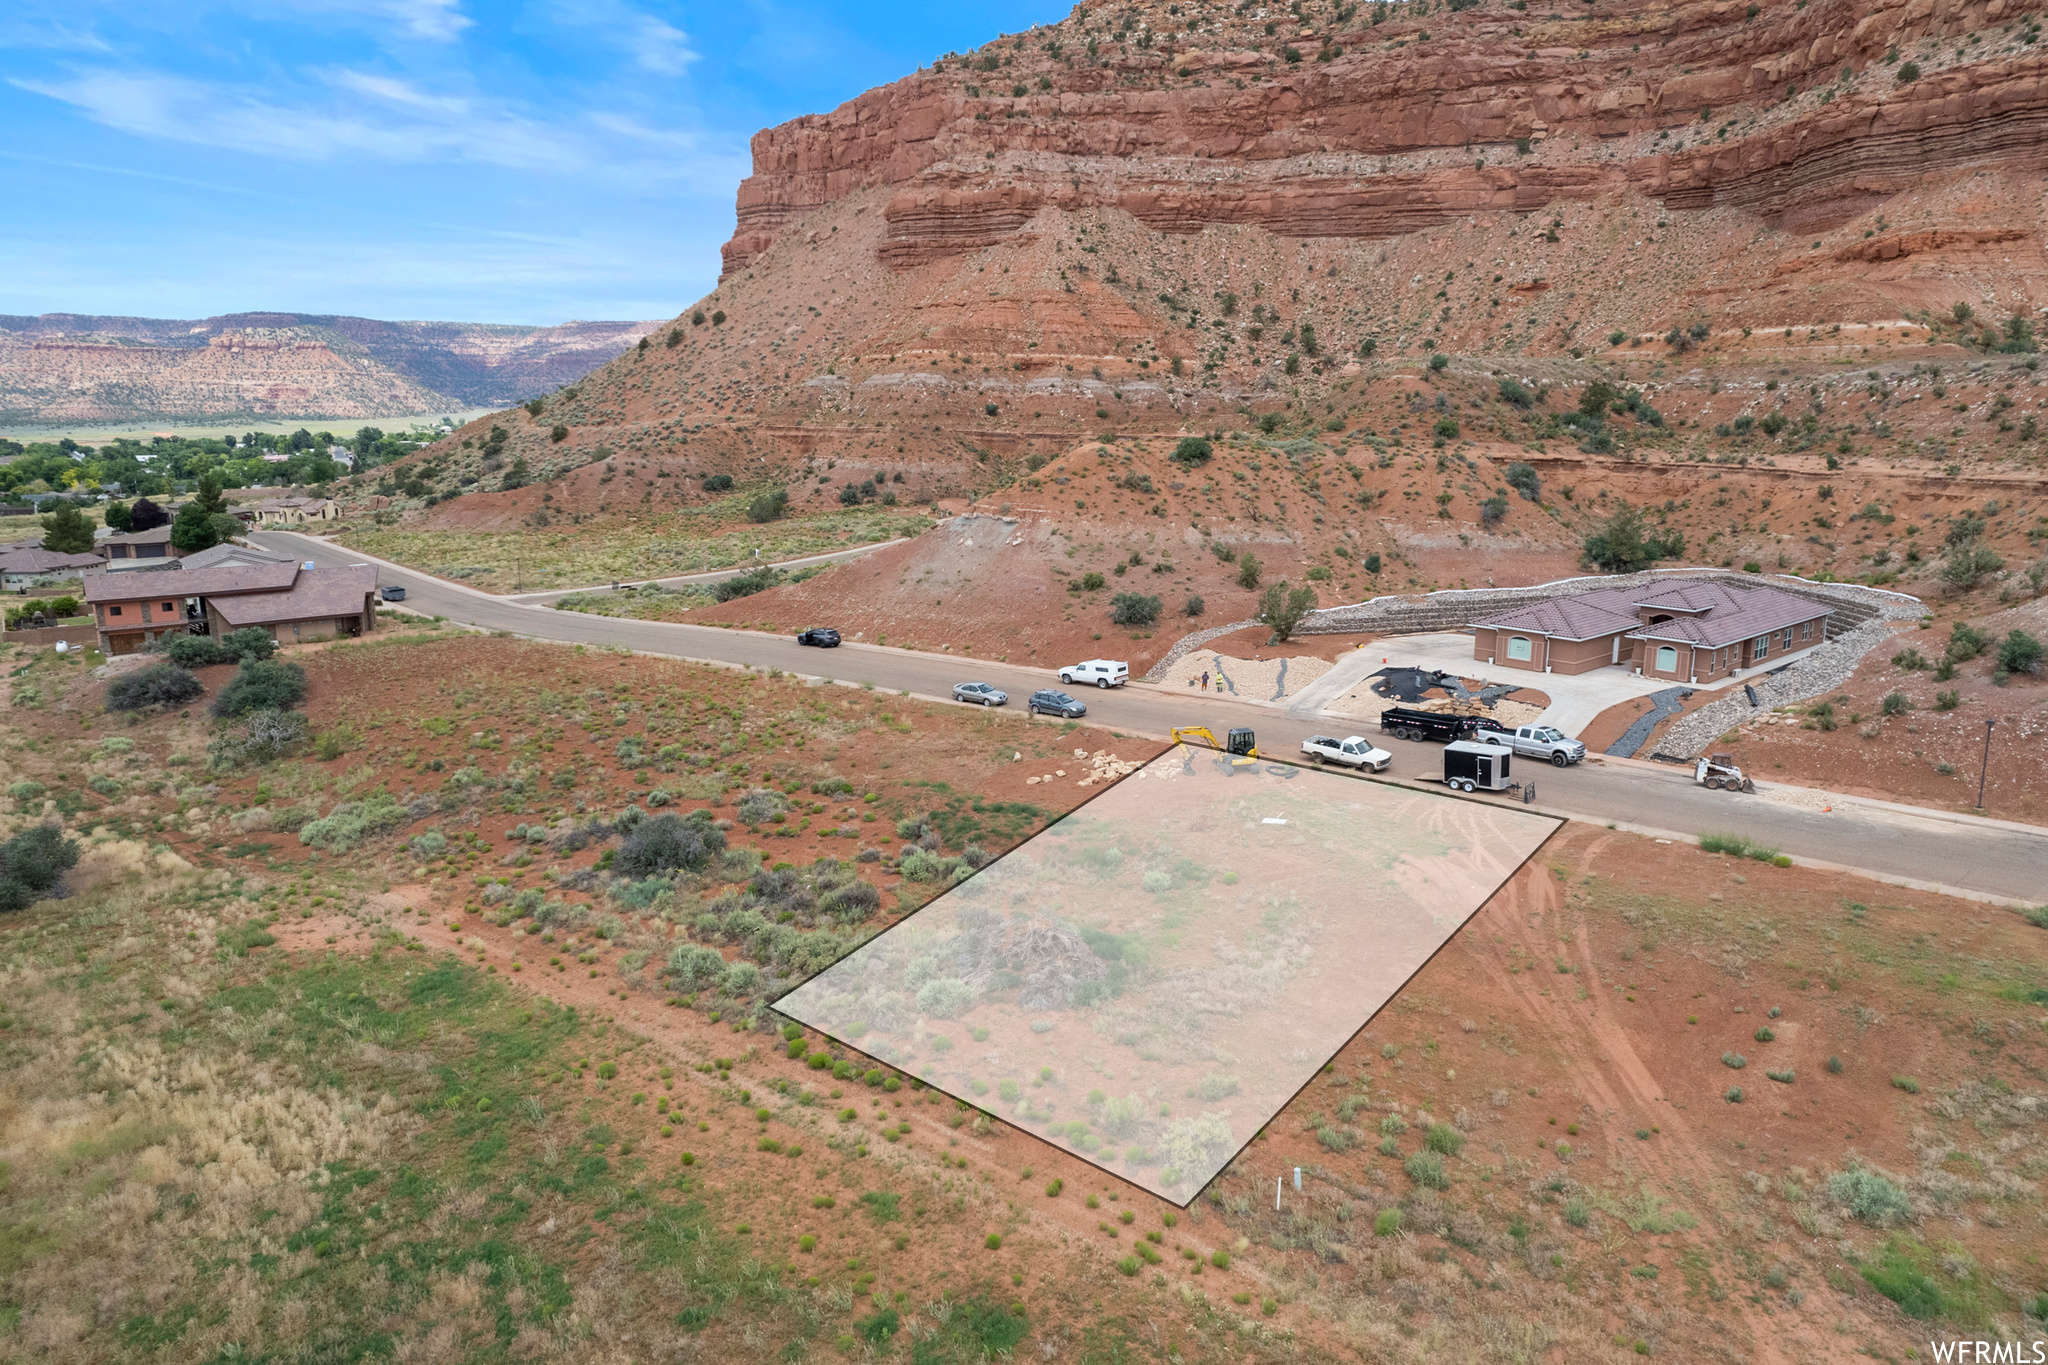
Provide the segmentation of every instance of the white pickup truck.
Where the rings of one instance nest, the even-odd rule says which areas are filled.
[[[1059,682],[1071,686],[1093,684],[1099,688],[1120,687],[1128,682],[1129,670],[1128,662],[1103,659],[1094,659],[1061,668],[1058,673]]]
[[[1553,727],[1539,724],[1518,726],[1512,730],[1483,720],[1471,737],[1472,742],[1510,748],[1516,754],[1543,759],[1560,768],[1578,763],[1585,758],[1587,750],[1583,742],[1565,736]]]
[[[1341,740],[1325,736],[1313,736],[1302,743],[1302,752],[1313,763],[1331,763],[1382,773],[1392,761],[1392,753],[1375,747],[1368,738],[1354,735]]]

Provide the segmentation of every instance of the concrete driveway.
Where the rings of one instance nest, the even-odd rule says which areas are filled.
[[[1616,704],[1667,689],[1673,682],[1639,677],[1622,668],[1605,668],[1578,675],[1545,674],[1490,666],[1473,659],[1473,637],[1456,631],[1392,637],[1367,644],[1336,661],[1331,670],[1296,696],[1288,709],[1295,714],[1308,715],[1327,710],[1331,703],[1362,686],[1372,674],[1385,667],[1404,666],[1451,672],[1466,678],[1479,677],[1489,682],[1519,684],[1546,693],[1552,701],[1539,718],[1569,735],[1576,735],[1603,711]]]

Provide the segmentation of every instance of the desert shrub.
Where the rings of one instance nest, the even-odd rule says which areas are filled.
[[[1446,1155],[1456,1155],[1463,1147],[1465,1140],[1462,1134],[1449,1124],[1439,1123],[1430,1126],[1425,1135],[1425,1147],[1429,1151]]]
[[[763,566],[710,584],[711,595],[719,602],[725,602],[764,591],[781,583],[785,576],[784,571],[769,565]]]
[[[1910,1094],[1921,1094],[1921,1087],[1916,1078],[1906,1075],[1896,1075],[1891,1078],[1891,1086]]]
[[[163,637],[157,642],[156,651],[179,666],[190,668],[238,661],[216,637],[179,633]]]
[[[33,780],[26,779],[10,784],[6,789],[5,795],[16,800],[34,800],[43,797],[48,789],[43,784]]]
[[[115,679],[108,687],[105,706],[111,711],[133,712],[159,706],[167,707],[180,705],[202,695],[203,686],[191,671],[174,663],[160,663]]]
[[[1939,712],[1948,712],[1953,711],[1961,705],[1961,698],[1958,690],[1949,689],[1937,691],[1935,701],[1935,709]]]
[[[1248,590],[1255,590],[1260,586],[1262,570],[1259,560],[1247,549],[1238,558],[1238,572],[1236,580],[1240,586]]]
[[[872,915],[880,906],[880,893],[872,884],[856,880],[829,892],[820,898],[819,909],[822,913],[845,922],[864,920]]]
[[[1407,1130],[1408,1124],[1398,1114],[1388,1113],[1381,1118],[1379,1125],[1379,1131],[1383,1137],[1396,1137]]]
[[[1380,1211],[1376,1216],[1374,1222],[1374,1232],[1376,1236],[1385,1237],[1398,1234],[1402,1226],[1402,1213],[1400,1209],[1391,1208]]]
[[[1111,600],[1111,620],[1113,624],[1126,626],[1147,625],[1156,622],[1161,610],[1161,599],[1156,596],[1126,592],[1116,594]]]
[[[1481,524],[1483,529],[1492,529],[1505,520],[1509,510],[1509,502],[1506,496],[1498,494],[1480,502]]]
[[[1723,1053],[1721,1059],[1724,1065],[1732,1069],[1739,1070],[1746,1067],[1746,1059],[1740,1054],[1731,1051]]]
[[[1731,1086],[1724,1094],[1724,1099],[1729,1103],[1738,1104],[1744,1102],[1744,1090],[1738,1086]]]
[[[684,818],[671,813],[641,820],[630,829],[613,853],[612,870],[620,876],[633,879],[665,875],[679,869],[696,871],[725,850],[726,838],[706,812],[697,811]]]
[[[749,503],[748,512],[749,519],[756,523],[772,522],[782,516],[789,502],[789,495],[785,489],[776,488],[756,495]]]
[[[1881,713],[1888,717],[1900,715],[1911,709],[1911,702],[1902,692],[1895,691],[1885,694],[1881,702]]]
[[[1190,594],[1187,599],[1184,608],[1186,615],[1190,617],[1198,617],[1204,614],[1206,605],[1203,597],[1197,594]]]
[[[916,993],[916,1006],[921,1013],[938,1018],[955,1018],[973,1003],[975,995],[973,988],[959,978],[938,978],[924,984]]]
[[[1880,1172],[1860,1165],[1854,1165],[1830,1177],[1828,1187],[1830,1196],[1859,1220],[1874,1226],[1881,1226],[1911,1218],[1910,1203],[1903,1189]]]
[[[1567,1199],[1564,1208],[1564,1218],[1569,1225],[1576,1228],[1584,1228],[1590,1221],[1590,1207],[1582,1198],[1574,1197]]]
[[[1502,400],[1516,407],[1526,409],[1532,406],[1535,400],[1532,392],[1518,381],[1511,378],[1503,378],[1498,381],[1498,392]]]
[[[1531,466],[1521,461],[1509,464],[1504,476],[1506,483],[1527,501],[1540,501],[1541,489],[1541,478]]]
[[[1316,1136],[1319,1143],[1325,1148],[1334,1153],[1342,1153],[1348,1151],[1355,1145],[1356,1139],[1354,1135],[1346,1130],[1325,1125],[1317,1129]]]
[[[1796,1073],[1790,1069],[1782,1070],[1767,1070],[1766,1074],[1768,1079],[1783,1084],[1794,1084],[1796,1077]]]
[[[285,756],[308,738],[309,723],[304,714],[296,711],[258,711],[238,726],[223,727],[210,742],[208,750],[209,766],[218,772],[245,766],[272,762]]]
[[[362,800],[340,803],[326,816],[309,822],[298,831],[301,844],[330,852],[343,852],[354,848],[366,838],[396,827],[409,818],[409,812],[386,791],[380,789]]]
[[[1212,456],[1212,448],[1210,442],[1204,438],[1191,436],[1180,438],[1170,458],[1176,463],[1191,469],[1209,461]]]
[[[236,675],[218,694],[211,711],[217,718],[232,718],[260,710],[284,711],[295,707],[305,696],[307,683],[303,668],[294,663],[251,659],[243,662]]]
[[[1433,430],[1436,437],[1447,440],[1457,438],[1460,433],[1460,425],[1456,418],[1446,415],[1436,420]]]
[[[79,846],[56,825],[38,825],[19,832],[0,845],[0,912],[20,911],[45,897],[79,859]]]
[[[1403,1164],[1404,1171],[1413,1182],[1420,1187],[1437,1190],[1448,1189],[1449,1181],[1445,1171],[1442,1156],[1436,1152],[1424,1150],[1411,1155]]]
[[[778,815],[785,814],[788,809],[788,800],[779,793],[769,789],[762,788],[752,790],[743,795],[736,805],[736,816],[743,824],[756,825],[771,821]]]
[[[2010,673],[2032,673],[2039,669],[2043,656],[2043,643],[2023,630],[2014,629],[1998,644],[1995,659],[1998,670]]]
[[[1768,1043],[1775,1040],[1775,1032],[1767,1026],[1760,1026],[1754,1033],[1755,1041]]]

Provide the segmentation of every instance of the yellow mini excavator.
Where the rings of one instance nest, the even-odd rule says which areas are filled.
[[[1220,742],[1210,728],[1198,725],[1172,728],[1171,739],[1177,744],[1185,744],[1189,736],[1205,740],[1210,747],[1232,756],[1232,763],[1241,765],[1255,762],[1258,757],[1254,732],[1248,728],[1234,728],[1227,731],[1227,742]]]

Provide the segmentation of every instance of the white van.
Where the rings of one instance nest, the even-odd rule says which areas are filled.
[[[1091,683],[1100,688],[1123,686],[1128,680],[1128,662],[1098,659],[1086,661],[1062,668],[1058,673],[1059,681],[1069,685],[1083,685]]]

